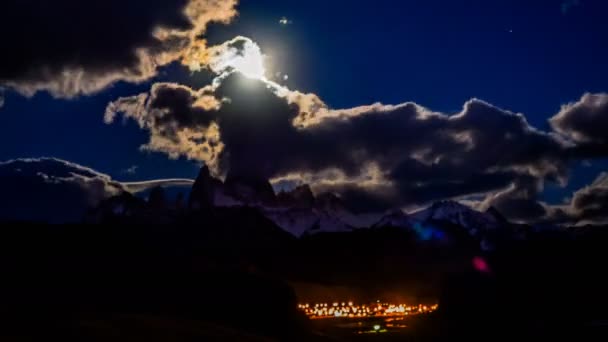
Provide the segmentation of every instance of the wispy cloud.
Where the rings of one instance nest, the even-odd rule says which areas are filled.
[[[227,22],[236,15],[236,0],[177,0],[173,1],[155,0],[146,1],[145,6],[137,1],[107,0],[97,2],[93,11],[87,1],[56,0],[51,2],[43,1],[44,5],[36,4],[42,1],[11,1],[0,3],[0,31],[12,33],[3,37],[2,46],[4,54],[3,62],[0,66],[0,85],[16,91],[26,96],[31,96],[43,90],[58,98],[69,98],[96,93],[120,81],[135,83],[141,83],[155,76],[159,67],[175,62],[180,62],[188,65],[194,60],[205,65],[206,54],[206,42],[202,36],[211,22]],[[74,22],[79,22],[78,28],[74,28]]]
[[[193,185],[194,181],[193,179],[160,179],[156,180],[133,182],[122,182],[121,184],[127,191],[132,193],[136,193],[151,189],[157,187],[162,187],[185,186],[189,186]]]

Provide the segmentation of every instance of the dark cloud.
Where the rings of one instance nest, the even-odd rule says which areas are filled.
[[[336,191],[356,203],[364,202],[395,206],[422,205],[436,200],[489,194],[508,189],[528,179],[544,181],[564,181],[567,173],[567,163],[563,155],[564,143],[557,135],[539,131],[530,126],[522,115],[506,111],[479,100],[468,101],[461,112],[453,115],[433,112],[414,103],[407,103],[396,106],[375,105],[342,110],[330,110],[315,95],[293,92],[267,81],[250,79],[234,72],[213,86],[196,91],[182,86],[157,83],[149,95],[142,94],[139,98],[150,97],[142,103],[137,97],[122,99],[110,104],[106,117],[109,123],[119,111],[135,119],[152,134],[147,148],[167,153],[166,147],[155,148],[154,140],[171,141],[171,153],[192,157],[192,140],[183,141],[182,135],[205,132],[212,126],[214,146],[222,146],[211,155],[198,155],[198,159],[207,163],[221,173],[230,168],[231,172],[246,173],[261,177],[310,183],[318,191]],[[202,98],[213,106],[194,106]],[[211,139],[205,136],[199,139],[202,145]]]
[[[70,97],[97,92],[118,81],[141,82],[155,75],[157,67],[179,60],[187,64],[195,60],[204,65],[204,41],[197,37],[205,31],[208,22],[229,20],[234,14],[235,0],[141,0],[125,1],[113,0],[95,1],[69,0],[5,0],[0,5],[0,32],[4,33],[1,45],[3,56],[0,66],[0,83],[29,96],[38,91],[47,91],[57,97]]]
[[[608,128],[608,94],[588,94],[582,96],[581,100],[563,106],[560,112],[549,120],[555,130],[578,143],[587,143],[608,144],[608,137],[605,133]]]
[[[582,189],[576,192],[573,197],[570,210],[578,220],[590,222],[608,222],[608,173],[603,173],[589,186]]]
[[[486,209],[490,207],[494,207],[505,216],[512,220],[519,222],[536,222],[545,220],[548,213],[548,206],[540,201],[538,196],[542,191],[544,183],[542,179],[539,179],[532,176],[520,176],[505,189],[500,191],[497,191],[487,196],[484,202],[479,205],[479,209]]]
[[[191,184],[192,180],[163,180],[133,183],[121,183],[114,180],[109,176],[83,166],[55,158],[41,158],[37,159],[17,159],[4,162],[0,162],[0,188],[2,192],[0,199],[0,220],[22,220],[57,223],[72,222],[78,222],[83,218],[87,209],[96,205],[103,199],[116,195],[124,191],[137,192],[161,185],[170,185]]]
[[[601,173],[593,183],[575,192],[570,202],[566,205],[553,207],[547,219],[552,222],[559,222],[567,224],[580,224],[599,223],[604,224],[608,223],[608,173]]]
[[[89,206],[94,205],[103,199],[121,192],[125,189],[120,183],[112,181],[110,177],[79,165],[56,159],[44,158],[40,159],[20,159],[0,163],[0,186],[2,193],[0,200],[0,219],[29,220],[58,223],[63,222],[71,222],[80,220]]]
[[[608,121],[608,94],[585,94],[579,101],[565,105],[558,114],[550,119],[551,126],[558,132],[574,142],[575,144],[571,149],[571,153],[575,158],[579,158],[603,156],[608,156]]]
[[[503,214],[511,219],[523,222],[559,224],[568,226],[586,224],[608,224],[608,173],[601,173],[593,183],[576,191],[565,205],[551,205],[541,201],[538,195],[542,190],[542,184],[539,180],[530,178],[514,185],[505,191],[496,193],[487,199],[485,203],[477,205],[482,208],[486,208],[491,205],[495,207]]]

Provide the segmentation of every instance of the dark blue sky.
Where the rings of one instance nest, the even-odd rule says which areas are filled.
[[[345,108],[377,102],[392,104],[413,101],[431,109],[450,113],[459,111],[466,100],[475,97],[509,110],[524,113],[532,125],[548,131],[547,119],[558,112],[562,104],[578,100],[584,92],[608,92],[608,26],[604,24],[608,5],[605,1],[582,0],[565,10],[563,1],[450,1],[428,0],[325,1],[243,0],[239,8],[240,16],[229,26],[215,25],[208,31],[210,43],[220,43],[237,35],[247,36],[259,43],[265,53],[272,57],[271,68],[289,75],[289,88],[318,94],[332,108]],[[119,84],[97,95],[70,100],[56,100],[44,93],[28,99],[7,91],[5,107],[0,110],[0,160],[23,157],[54,156],[91,167],[124,181],[170,177],[195,177],[199,166],[194,162],[168,160],[165,155],[140,152],[137,147],[147,141],[148,135],[133,123],[104,125],[103,115],[106,104],[116,98],[148,90],[150,83],[138,85]],[[593,180],[607,165],[602,161],[596,161],[590,166],[576,166],[567,190],[548,189],[545,195],[554,202]],[[197,80],[179,67],[173,66],[165,69],[159,79],[195,84]],[[283,15],[293,22],[283,27],[278,22]],[[134,175],[122,171],[134,165],[139,167]]]

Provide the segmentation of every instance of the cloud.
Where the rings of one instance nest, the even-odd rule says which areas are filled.
[[[542,191],[544,186],[543,180],[532,176],[525,177],[519,177],[506,188],[489,194],[481,201],[477,203],[474,207],[479,210],[486,210],[491,207],[494,207],[506,217],[513,221],[520,222],[538,222],[546,219],[549,214],[550,206],[539,200],[539,195]]]
[[[150,133],[150,140],[142,149],[165,153],[174,158],[182,156],[204,162],[219,176],[227,172],[271,179],[275,183],[291,184],[310,183],[316,192],[335,192],[357,209],[380,210],[390,207],[417,208],[438,200],[453,199],[466,201],[483,210],[493,206],[513,220],[524,222],[540,222],[548,220],[574,222],[586,216],[580,204],[567,208],[546,204],[539,199],[547,182],[566,185],[570,163],[607,154],[605,133],[608,128],[608,94],[585,94],[580,101],[565,105],[550,121],[553,131],[545,132],[532,127],[523,115],[500,108],[478,99],[467,101],[459,113],[440,113],[411,102],[394,105],[375,104],[344,109],[331,109],[319,96],[291,90],[263,77],[247,77],[234,68],[211,68],[218,76],[211,84],[198,90],[174,83],[156,83],[150,92],[119,99],[109,104],[105,115],[106,123],[112,123],[122,113],[124,118],[135,120]],[[238,37],[217,47],[214,56],[242,56],[255,45],[249,38]],[[602,191],[596,186],[586,192]],[[581,191],[575,199],[584,196]]]
[[[204,161],[211,167],[217,170],[219,166],[220,156],[224,148],[214,116],[209,112],[220,106],[220,102],[210,95],[211,89],[207,88],[195,91],[186,86],[170,83],[158,83],[153,85],[150,94],[142,94],[131,97],[121,98],[109,104],[106,110],[104,121],[109,124],[115,120],[117,113],[123,113],[126,118],[131,118],[137,121],[141,128],[150,131],[150,141],[140,149],[144,150],[162,152],[173,158],[184,156],[190,159]]]
[[[592,184],[576,192],[573,197],[568,212],[575,217],[576,221],[589,222],[596,222],[608,223],[608,173],[601,173],[598,177]]]
[[[560,112],[549,120],[553,129],[574,142],[575,144],[571,150],[571,152],[575,157],[580,158],[608,155],[608,137],[605,132],[608,132],[608,94],[603,93],[593,94],[588,93],[582,96],[581,100],[563,106]]]
[[[529,221],[550,217],[567,220],[592,219],[605,188],[600,180],[575,194],[570,206],[551,206],[537,200],[546,182],[565,184],[570,162],[607,155],[608,151],[608,94],[585,94],[579,101],[565,105],[550,121],[553,131],[543,132],[531,126],[523,115],[500,108],[478,99],[467,101],[459,113],[440,113],[411,102],[394,105],[377,104],[334,110],[318,96],[288,89],[264,77],[263,55],[257,44],[245,37],[238,37],[217,46],[208,47],[203,36],[210,22],[229,22],[236,14],[236,0],[105,1],[92,4],[74,0],[42,1],[10,1],[0,4],[0,30],[14,33],[6,36],[1,45],[6,54],[0,69],[0,108],[3,103],[2,89],[9,88],[29,97],[42,90],[61,99],[96,93],[120,81],[138,83],[152,79],[160,67],[176,62],[196,71],[206,69],[218,75],[211,85],[197,89],[174,83],[155,83],[148,92],[118,99],[108,105],[104,119],[109,125],[119,117],[135,120],[141,128],[149,132],[149,140],[141,149],[204,162],[219,176],[228,172],[271,179],[275,182],[310,183],[316,191],[338,192],[352,204],[377,209],[391,206],[414,207],[445,199],[468,199],[482,207],[495,206],[513,219]],[[17,180],[41,185],[52,198],[60,188],[66,187],[69,195],[87,205],[119,191],[138,191],[160,184],[189,184],[190,180],[168,180],[134,183],[119,183],[105,175],[69,162],[53,159],[11,161],[0,164],[0,169]],[[564,13],[581,3],[575,0],[562,3]],[[42,169],[26,176],[19,170]]]
[[[86,167],[60,159],[50,158],[39,158],[35,159],[18,159],[0,162],[0,186],[2,193],[0,200],[0,220],[24,220],[55,223],[78,222],[82,219],[88,209],[98,204],[101,200],[119,194],[124,191],[135,192],[143,191],[158,186],[165,186],[191,184],[193,180],[174,179],[132,183],[122,183],[114,180],[109,176]]]
[[[0,163],[0,187],[3,191],[0,200],[0,219],[28,220],[57,223],[78,221],[82,218],[87,208],[96,204],[101,200],[124,191],[124,187],[119,183],[114,181],[108,176],[82,166],[62,160],[50,158],[42,158],[38,159],[18,159]]]
[[[545,223],[567,225],[598,224],[608,224],[608,173],[604,172],[599,175],[593,183],[576,191],[573,195],[565,200],[565,204],[552,205],[538,199],[538,194],[542,192],[543,184],[536,179],[529,179],[525,182],[514,185],[504,191],[493,194],[484,201],[471,201],[472,206],[483,211],[490,206],[498,208],[503,214],[513,220],[522,222]]]
[[[247,76],[251,78],[263,78],[265,73],[265,67],[264,63],[266,58],[262,53],[260,47],[250,39],[245,37],[239,36],[220,45],[209,48],[209,69],[217,74],[221,74],[227,71],[234,70],[238,70],[242,72]],[[200,66],[197,65],[190,68],[195,71],[200,70]]]
[[[146,181],[136,182],[125,182],[121,183],[124,189],[129,192],[133,193],[137,193],[141,192],[158,187],[172,187],[191,186],[195,183],[193,179],[186,179],[176,178],[174,179],[163,179]]]
[[[119,113],[136,121],[150,133],[150,141],[143,149],[167,153],[172,157],[184,156],[204,162],[218,173],[233,172],[282,181],[311,183],[316,191],[332,191],[340,193],[348,201],[369,206],[380,203],[386,206],[416,206],[447,198],[464,198],[474,195],[489,196],[503,191],[501,198],[535,196],[538,186],[523,192],[506,192],[512,188],[532,180],[565,183],[567,175],[566,141],[556,133],[543,132],[530,126],[523,115],[504,110],[477,99],[467,101],[460,112],[455,114],[435,112],[415,103],[392,105],[377,104],[339,110],[330,109],[318,96],[290,90],[266,79],[251,79],[237,72],[223,72],[210,86],[197,90],[176,84],[160,83],[153,86],[150,93],[117,100],[108,106],[105,122],[112,123]]]
[[[166,1],[162,0],[132,1],[106,0],[93,3],[76,0],[59,0],[55,1],[35,0],[31,1],[9,0],[0,4],[0,31],[11,33],[4,35],[2,43],[3,62],[0,66],[0,86],[5,86],[27,96],[31,96],[40,91],[46,91],[56,97],[67,98],[95,93],[106,88],[119,81],[137,83],[145,81],[156,75],[158,67],[177,61],[189,66],[194,61],[204,65],[207,58],[206,42],[201,37],[210,22],[228,22],[235,14],[236,0],[184,0]]]
[[[549,206],[547,215],[545,220],[549,222],[554,222],[571,225],[575,224],[579,225],[584,224],[608,224],[608,173],[603,172],[599,175],[593,183],[575,192],[569,202],[565,205]]]

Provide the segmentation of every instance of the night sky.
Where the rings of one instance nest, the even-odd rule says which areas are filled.
[[[242,0],[232,14],[232,1],[185,1],[111,1],[91,7],[72,0],[54,2],[9,0],[0,5],[0,27],[5,37],[0,69],[3,105],[0,109],[0,161],[28,158],[51,157],[92,168],[101,178],[127,182],[196,177],[201,164],[208,163],[220,177],[230,170],[268,178],[281,187],[310,182],[315,190],[337,192],[359,210],[384,210],[393,206],[412,210],[438,200],[456,199],[482,210],[493,204],[514,221],[595,222],[607,220],[608,178],[601,173],[608,170],[608,139],[602,134],[608,130],[608,27],[605,23],[608,3],[599,0],[491,1],[468,0],[458,1],[421,0],[327,1]],[[205,68],[209,61],[197,54],[202,69],[193,68],[191,51],[183,52],[204,38],[209,51],[218,46],[216,57],[251,43],[266,55],[264,80],[244,77],[238,68]],[[156,66],[142,74],[135,49],[140,48],[156,59]],[[307,109],[309,116],[301,116],[307,99],[291,97],[296,91],[322,101]],[[148,100],[137,109],[126,108],[125,100],[142,93]],[[184,7],[196,3],[210,10],[204,14],[181,15]],[[53,178],[53,169],[34,161],[28,166]],[[0,176],[10,175],[16,169],[14,162],[0,164]],[[216,125],[225,150],[219,152],[217,140],[207,147]],[[165,33],[181,44],[165,38],[151,39],[157,27],[168,28]],[[197,90],[210,85],[217,76],[210,99]],[[232,18],[230,23],[208,23],[207,15],[222,21]],[[238,36],[247,37],[229,46],[224,43]],[[303,118],[302,127],[292,124],[293,117]],[[403,107],[363,107],[378,103]],[[220,100],[211,106],[195,100]],[[191,137],[186,147],[181,133]],[[98,81],[109,75],[117,76],[109,81]],[[63,76],[62,87],[53,85]],[[190,25],[199,20],[202,26]]]

